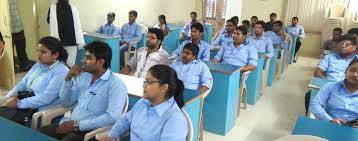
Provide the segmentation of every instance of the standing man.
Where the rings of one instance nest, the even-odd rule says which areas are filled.
[[[295,57],[296,58],[297,53],[299,50],[301,45],[301,41],[300,40],[305,37],[305,35],[304,28],[302,26],[298,25],[298,17],[293,17],[292,20],[292,25],[290,25],[285,28],[285,32],[289,34],[294,38],[297,38],[296,42],[296,46],[294,55]],[[296,59],[293,61],[295,62],[297,61]]]
[[[82,48],[83,47],[85,43],[80,21],[79,13],[77,11],[76,7],[70,4],[68,0],[58,0],[57,3],[53,3],[50,7],[49,9],[47,21],[50,25],[50,35],[56,38],[59,38],[67,51],[69,56],[68,57],[67,64],[71,67],[75,64],[77,52],[78,48]]]
[[[13,44],[15,47],[17,55],[19,68],[18,70],[15,66],[15,70],[18,72],[28,71],[31,68],[33,64],[31,63],[29,63],[28,57],[26,51],[26,40],[22,23],[20,15],[20,12],[18,11],[17,0],[11,0],[9,1],[10,15],[11,22],[12,40]]]

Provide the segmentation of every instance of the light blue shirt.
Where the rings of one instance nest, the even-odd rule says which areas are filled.
[[[210,88],[212,84],[213,80],[210,70],[207,65],[203,62],[199,60],[195,60],[186,64],[183,63],[182,59],[177,59],[170,65],[176,72],[178,76],[179,79],[183,81],[185,88],[195,90],[199,90],[197,89],[201,86],[205,86],[208,88]]]
[[[210,59],[210,44],[203,40],[201,40],[198,45],[199,47],[198,59],[205,61],[209,61]],[[184,40],[174,52],[173,50],[172,57],[181,57],[184,46],[189,43],[192,43],[192,40],[185,40],[185,42]]]
[[[193,23],[196,23],[194,22],[190,21],[186,23],[181,31],[183,33],[185,33],[183,34],[187,37],[191,37],[191,27]]]
[[[114,124],[116,120],[119,120],[125,104],[127,93],[127,89],[123,81],[108,69],[102,76],[91,84],[92,78],[92,74],[87,72],[82,73],[82,74],[71,81],[65,82],[61,89],[60,96],[61,102],[67,106],[77,103],[77,105],[72,112],[70,117],[64,117],[61,121],[62,124],[64,121],[73,120],[79,122],[79,129],[82,131],[88,131],[105,126],[109,125]]]
[[[270,58],[274,56],[274,51],[272,42],[270,38],[266,37],[264,36],[266,35],[263,35],[260,37],[259,38],[254,35],[255,36],[248,37],[248,39],[247,39],[249,43],[253,45],[257,50],[260,53],[265,53],[266,56],[270,57]]]
[[[337,53],[333,53],[329,54],[324,56],[324,57],[319,64],[318,67],[324,71],[325,71],[326,80],[327,79],[333,81],[340,81],[345,79],[345,73],[346,69],[351,61],[353,60],[356,55],[353,55],[345,59],[341,58],[339,54]]]
[[[17,107],[20,109],[29,108],[34,109],[39,108],[37,109],[42,110],[47,109],[56,105],[59,103],[59,94],[61,86],[64,81],[64,79],[67,74],[69,70],[67,66],[62,63],[58,61],[49,67],[43,64],[38,63],[33,66],[30,70],[23,78],[7,95],[7,97],[13,96],[17,96],[19,91],[34,91],[35,96],[23,99],[17,102]]]
[[[264,35],[266,37],[270,39],[271,39],[273,45],[277,46],[282,44],[283,43],[285,42],[283,41],[281,36],[278,34],[272,31],[267,31],[269,32],[265,32]]]
[[[312,100],[310,103],[311,110],[318,118],[327,121],[331,121],[329,120],[340,118],[346,121],[349,121],[354,120],[358,118],[358,91],[351,93],[346,89],[344,82],[345,80],[337,82],[329,83],[322,87],[318,93]]]
[[[114,35],[119,35],[121,34],[121,30],[112,23],[113,24],[108,24],[108,23],[104,25],[99,28],[96,32],[101,34]]]
[[[225,44],[229,44],[233,42],[234,33],[233,35],[233,33],[230,35],[227,34],[226,29],[224,32],[219,35],[213,43],[213,45],[218,46],[223,46]]]
[[[133,47],[136,47],[138,42],[142,39],[142,32],[141,27],[138,23],[134,22],[134,23],[130,25],[131,24],[127,23],[123,25],[121,31],[122,29],[122,37],[121,39],[125,41],[130,43]]]
[[[120,120],[118,120],[109,133],[108,137],[115,138],[119,137],[130,130],[130,137],[131,141],[185,141],[188,133],[187,121],[181,110],[176,103],[173,97],[165,102],[160,104],[153,107],[149,100],[143,98],[139,100],[127,114]]]
[[[293,37],[295,37],[304,38],[305,36],[305,32],[303,27],[299,25],[294,26],[290,25],[285,28],[285,32],[289,34]]]
[[[250,44],[247,42],[243,43],[245,44],[241,44],[237,47],[235,47],[233,43],[228,45],[223,46],[218,52],[214,59],[216,59],[220,61],[222,61],[222,63],[229,64],[237,66],[243,66],[250,65],[250,64],[256,67],[258,62],[258,53],[255,47]]]

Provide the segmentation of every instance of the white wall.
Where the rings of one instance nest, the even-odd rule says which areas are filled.
[[[285,10],[284,8],[287,0],[242,0],[242,4],[241,19],[243,19],[239,21],[246,20],[250,20],[251,16],[258,16],[259,20],[269,21],[269,14],[273,12],[277,14],[278,19],[282,19],[283,18],[283,14]]]
[[[225,13],[226,17],[224,18],[228,19],[234,16],[236,16],[241,17],[242,9],[242,1],[244,0],[227,0],[226,15]],[[239,21],[240,19],[240,23],[242,21],[240,17]]]

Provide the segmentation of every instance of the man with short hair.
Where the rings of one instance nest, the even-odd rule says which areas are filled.
[[[272,31],[274,24],[275,20],[276,22],[277,17],[276,13],[271,13],[270,16],[270,21],[268,21],[265,25],[265,31]]]
[[[264,21],[258,21],[255,25],[255,34],[252,36],[248,38],[249,43],[251,43],[256,48],[259,53],[263,53],[266,60],[274,56],[274,51],[272,42],[270,38],[264,36],[264,25],[265,25]]]
[[[121,33],[119,28],[114,25],[113,23],[115,19],[115,13],[113,12],[111,12],[107,14],[107,23],[99,28],[96,32],[101,34],[114,35],[120,35],[120,33]]]
[[[182,35],[181,40],[185,40],[190,39],[191,35],[191,28],[192,24],[199,22],[197,19],[197,13],[195,12],[191,12],[190,14],[191,20],[185,24],[185,25],[181,31]]]
[[[291,35],[292,38],[297,38],[296,43],[295,51],[294,55],[295,57],[296,58],[296,56],[301,46],[301,39],[305,37],[305,34],[303,26],[298,25],[298,17],[293,17],[292,20],[292,24],[288,26],[285,28],[285,32]],[[295,58],[294,62],[298,61],[296,59]]]

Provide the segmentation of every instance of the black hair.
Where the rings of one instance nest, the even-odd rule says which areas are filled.
[[[339,31],[337,32],[343,33],[343,32],[342,28],[337,27],[332,30],[334,31]]]
[[[232,25],[235,25],[234,20],[230,19],[229,19],[225,21],[227,22],[225,23],[230,22],[234,24]]]
[[[58,0],[57,3],[60,8],[66,8],[64,7],[69,5],[69,0]]]
[[[115,17],[115,13],[114,12],[110,12],[106,15],[110,17]]]
[[[183,50],[186,49],[191,51],[194,57],[195,56],[197,58],[198,58],[199,50],[199,46],[197,44],[193,43],[187,43],[187,45],[186,43],[183,49]]]
[[[236,30],[242,31],[240,32],[244,35],[247,35],[247,28],[243,26],[239,26],[235,28],[237,29]]]
[[[165,15],[159,15],[158,18],[163,19],[165,24],[167,24]]]
[[[278,20],[273,23],[274,25],[277,24],[277,25],[282,27],[283,26],[283,22],[279,20]]]
[[[250,24],[250,21],[248,20],[244,20],[243,19],[242,24],[245,23]]]
[[[357,57],[353,59],[349,64],[347,68],[347,69],[353,65],[354,64],[358,62],[358,58]]]
[[[138,11],[132,10],[128,12],[130,13],[128,14],[131,14],[135,17],[137,17],[138,13],[136,12]]]
[[[195,15],[197,18],[197,13],[195,12],[191,12],[190,15]]]
[[[296,19],[298,22],[298,17],[294,17],[291,19]]]
[[[258,19],[258,17],[256,16],[252,16],[251,19]]]
[[[202,24],[198,22],[196,22],[192,24],[190,29],[193,29],[194,28],[200,31],[201,33],[204,32],[204,28]]]
[[[238,16],[234,16],[230,19],[233,21],[234,26],[237,26],[239,22],[239,20]]]
[[[59,57],[56,59],[62,61],[65,65],[68,58],[68,54],[66,50],[64,48],[60,40],[56,38],[50,36],[46,36],[46,37],[41,38],[38,43],[39,44],[40,44],[50,50],[51,53],[53,54],[58,52],[59,53]]]
[[[157,79],[159,81],[160,85],[167,84],[168,84],[168,89],[166,95],[166,99],[171,99],[169,98],[174,97],[175,100],[180,109],[181,108],[185,105],[183,96],[184,86],[183,82],[179,79],[178,80],[177,74],[174,69],[168,66],[164,65],[153,65],[149,70],[149,71],[153,77]]]
[[[164,34],[160,29],[156,28],[149,28],[148,30],[148,34],[149,33],[155,34],[157,39],[160,40],[161,40],[161,42],[159,46],[161,46],[162,43],[164,39]]]
[[[357,41],[355,37],[354,36],[349,34],[347,34],[343,35],[343,37],[341,39],[341,41],[346,41],[344,40],[350,41],[353,45],[357,45]]]
[[[256,21],[258,22],[254,25],[261,25],[263,29],[265,26],[265,22],[263,21]]]
[[[352,29],[348,30],[347,34],[351,34],[351,35],[355,34],[358,35],[358,28],[350,28]]]
[[[277,14],[275,13],[271,13],[270,16],[271,17],[275,16],[276,18],[277,16]]]
[[[96,60],[103,59],[105,60],[105,62],[103,66],[103,68],[107,69],[110,68],[111,64],[112,55],[112,51],[108,44],[104,42],[100,41],[95,41],[89,44],[88,44],[84,47],[86,51],[88,51],[90,53],[94,54],[94,55],[96,58]]]

